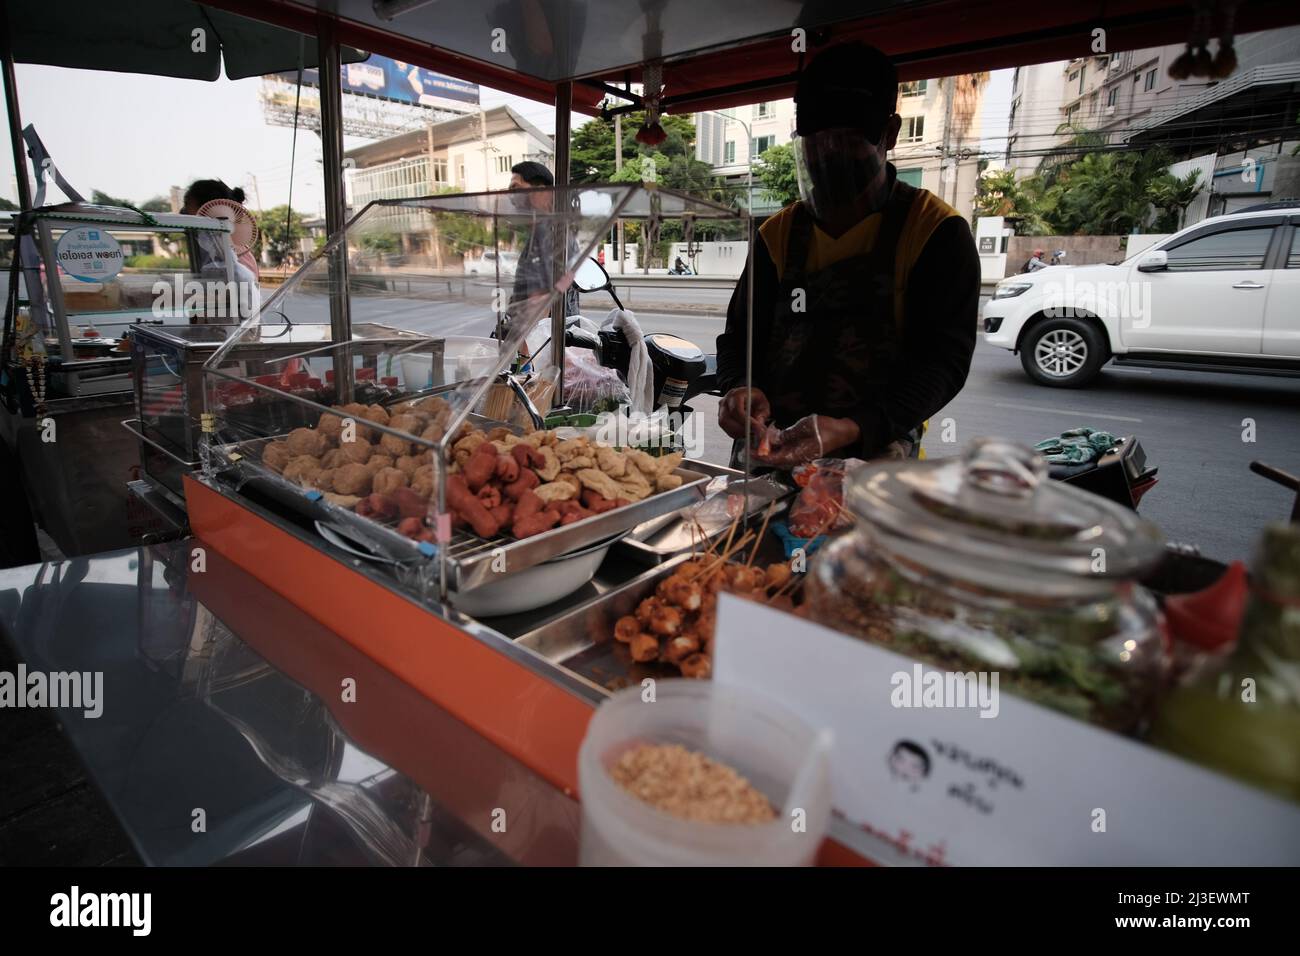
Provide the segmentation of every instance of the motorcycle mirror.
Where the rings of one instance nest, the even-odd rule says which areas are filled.
[[[599,291],[609,288],[610,282],[608,275],[603,267],[593,258],[589,258],[579,266],[574,275],[574,284],[580,292],[587,293]]]

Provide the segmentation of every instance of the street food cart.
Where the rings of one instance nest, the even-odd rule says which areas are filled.
[[[715,9],[651,7],[633,51],[623,24],[521,19],[507,52],[496,59],[468,13],[439,9],[439,50],[418,10],[380,20],[385,4],[341,4],[337,14],[230,2],[215,5],[319,34],[326,69],[336,65],[340,38],[524,92],[555,94],[559,183],[525,214],[506,193],[379,202],[343,224],[339,171],[326,162],[332,236],[320,253],[226,338],[205,363],[197,465],[181,478],[193,538],[69,567],[0,579],[23,595],[5,622],[18,647],[52,665],[74,663],[60,629],[86,625],[70,615],[48,623],[56,639],[39,640],[24,605],[56,590],[64,600],[95,573],[136,595],[142,610],[103,646],[140,658],[120,668],[125,680],[147,666],[177,687],[201,687],[203,741],[232,728],[264,771],[280,782],[271,801],[231,793],[228,842],[193,841],[147,854],[160,862],[245,859],[306,805],[330,808],[376,861],[448,859],[575,862],[579,812],[570,799],[594,795],[582,747],[612,691],[635,695],[686,670],[686,658],[636,656],[617,630],[653,597],[699,616],[697,586],[721,573],[752,601],[720,599],[719,619],[749,622],[756,649],[784,628],[825,644],[847,667],[820,675],[834,697],[860,646],[883,645],[908,664],[968,669],[978,659],[1017,671],[1016,708],[1064,735],[1087,732],[1091,760],[1125,759],[1135,782],[1151,769],[1177,788],[1185,770],[1125,738],[1147,723],[1166,651],[1154,602],[1135,583],[1161,556],[1160,536],[1146,523],[1074,489],[1050,487],[1033,461],[1002,442],[981,443],[963,460],[879,467],[847,480],[844,501],[862,525],[813,559],[800,615],[779,570],[785,556],[764,533],[775,510],[749,477],[663,449],[605,440],[565,414],[566,318],[556,305],[614,219],[721,216],[714,205],[651,187],[568,185],[567,113],[609,95],[655,110],[741,102],[786,91],[805,48],[863,34],[901,53],[903,77],[956,71],[979,55],[985,68],[1084,42],[1083,24],[1108,22],[1101,9],[1028,11],[1025,36],[1005,40],[1005,7],[926,6],[945,43],[908,29],[915,5],[796,16],[783,4],[758,4],[742,29]],[[383,263],[365,259],[366,236],[414,230],[436,237],[468,228],[500,244],[519,229],[549,228],[564,236],[541,296],[516,296],[502,276],[457,288],[425,276],[412,294]],[[815,795],[829,840],[803,856],[827,862],[945,862],[943,846],[918,849],[892,828],[830,813],[824,763],[805,776],[783,766],[791,790]],[[1236,837],[1260,858],[1282,863],[1294,852],[1295,808],[1207,773],[1194,779],[1217,797],[1247,800],[1258,813]],[[539,367],[547,349],[556,373],[556,420],[489,414],[494,391]],[[438,344],[465,330],[467,317],[502,331],[495,359],[471,376],[439,360]],[[899,740],[887,763],[902,793],[915,793],[940,756],[959,764],[964,750],[939,742]],[[589,557],[594,547],[604,556],[550,602],[499,614],[526,574],[542,594],[542,573]],[[239,355],[305,320],[330,325],[330,336],[263,359],[284,372],[252,373]],[[1169,4],[1153,2],[1113,25],[1117,38],[1172,38],[1185,26]],[[309,749],[276,716],[277,683],[270,667],[312,691],[312,712],[287,726],[315,728]],[[683,519],[675,545],[649,561],[625,540],[667,513]],[[96,777],[137,826],[150,818],[111,754]],[[990,790],[1023,791],[1023,771],[981,763]],[[763,674],[740,669],[736,623],[717,658],[737,677],[758,682]],[[1227,838],[1204,841],[1186,860],[1234,862]],[[786,661],[791,688],[817,674],[813,655]],[[1291,22],[1295,13],[1266,2],[1252,12],[1256,25]],[[379,762],[367,776],[348,765],[347,739]],[[323,99],[326,144],[341,145],[336,109]],[[986,793],[957,793],[977,814],[993,812]],[[476,590],[502,585],[496,601],[468,610]],[[404,329],[410,339],[365,332],[361,322]],[[165,690],[152,719],[191,694]],[[1040,862],[1069,862],[1070,846],[1054,844]],[[1036,786],[1056,769],[1035,750]],[[791,30],[805,30],[813,45],[791,48]],[[155,629],[156,614],[178,615],[182,623]],[[648,78],[666,85],[636,94],[629,87]],[[824,757],[822,736],[797,746]],[[710,501],[727,520],[705,527]],[[178,786],[168,806],[195,805]],[[719,706],[713,718],[733,725],[735,711]],[[498,812],[526,824],[497,829]],[[671,613],[640,622],[653,631]],[[91,748],[85,727],[70,733]]]

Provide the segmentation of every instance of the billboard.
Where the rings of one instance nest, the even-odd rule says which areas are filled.
[[[366,61],[342,65],[341,85],[343,92],[375,97],[416,106],[443,106],[449,101],[477,106],[479,102],[479,89],[477,85],[373,53]],[[313,68],[301,71],[304,86],[319,86],[319,72]],[[277,73],[278,78],[289,83],[297,83],[297,72]]]

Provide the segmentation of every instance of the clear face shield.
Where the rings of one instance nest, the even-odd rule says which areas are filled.
[[[884,131],[875,142],[860,128],[832,128],[794,137],[792,143],[801,198],[816,219],[825,220],[857,206],[885,164]]]

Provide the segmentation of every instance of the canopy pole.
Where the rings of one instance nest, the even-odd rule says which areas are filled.
[[[317,38],[320,84],[321,139],[323,156],[326,230],[333,237],[346,223],[346,198],[342,164],[343,160],[342,110],[341,99],[341,59],[336,22],[332,17],[322,16],[318,18]],[[352,337],[348,296],[347,257],[346,242],[335,248],[330,260],[330,308],[332,340],[336,343],[349,343]],[[335,374],[340,390],[350,390],[350,384],[337,368]],[[340,400],[351,398],[341,394]]]
[[[568,188],[570,181],[570,146],[573,85],[571,80],[557,83],[555,106],[555,159],[554,180],[557,187],[556,200],[568,203]],[[565,352],[565,303],[568,295],[566,290],[555,298],[552,311],[551,344],[553,362],[558,371],[554,403],[557,408],[565,406],[566,398],[564,386]],[[568,269],[569,236],[566,216],[556,221],[560,228],[554,252],[556,262],[554,274],[558,277],[564,275]],[[556,209],[556,213],[568,211]]]
[[[7,15],[0,15],[0,59],[3,63],[3,69],[8,125],[17,185],[19,206],[20,210],[30,210],[32,206],[31,189],[27,173],[27,163],[21,132],[22,128],[12,49],[10,41]]]

